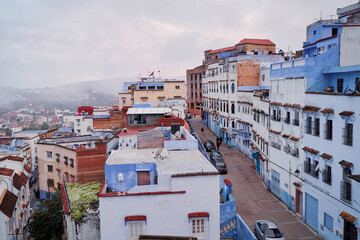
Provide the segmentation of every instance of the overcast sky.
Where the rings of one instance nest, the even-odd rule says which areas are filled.
[[[305,27],[321,15],[325,18],[335,17],[337,8],[346,6],[357,2],[357,0],[186,0],[159,0],[97,1],[85,0],[81,1],[67,0],[38,1],[32,0],[15,1],[0,0],[0,86],[8,86],[28,88],[51,86],[82,81],[106,79],[120,77],[137,77],[140,73],[143,77],[150,71],[161,71],[161,75],[168,77],[185,75],[187,69],[200,65],[203,58],[203,50],[233,46],[243,38],[265,38],[274,41],[279,49],[296,51],[300,49],[306,36]]]

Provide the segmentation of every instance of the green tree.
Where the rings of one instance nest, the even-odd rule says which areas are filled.
[[[52,239],[56,240],[61,239],[64,232],[63,219],[63,204],[61,195],[58,190],[56,193],[52,195],[52,200],[48,201],[45,201],[43,209],[37,211],[29,218],[28,222],[24,228],[26,232],[28,232],[31,238],[33,238],[36,240],[45,240]]]
[[[48,123],[44,122],[41,126],[41,130],[48,130],[49,128],[49,127]]]

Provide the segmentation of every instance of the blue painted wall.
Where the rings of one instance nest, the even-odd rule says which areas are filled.
[[[246,224],[240,216],[239,214],[236,214],[236,218],[238,233],[238,240],[255,240],[257,239],[251,230]]]
[[[109,188],[114,188],[116,192],[122,192],[127,191],[133,187],[137,186],[137,171],[150,171],[150,184],[154,184],[154,178],[157,173],[157,167],[156,163],[139,163],[137,164],[123,164],[111,165],[105,164],[105,180]],[[124,177],[124,181],[119,183],[118,178],[118,173],[122,173]]]

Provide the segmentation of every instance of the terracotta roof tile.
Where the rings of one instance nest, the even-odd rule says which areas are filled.
[[[238,43],[235,45],[246,44],[250,44],[267,45],[273,46],[276,44],[271,41],[272,40],[266,39],[255,39],[245,38],[243,39]]]
[[[326,114],[334,114],[334,110],[329,108],[326,108],[322,110],[321,113]]]
[[[350,111],[344,111],[338,114],[341,116],[349,117],[354,114],[354,112]]]
[[[303,109],[303,111],[316,112],[320,110],[320,108],[312,106],[305,106]]]
[[[299,182],[293,182],[293,185],[299,188],[301,188],[302,184]]]
[[[12,215],[18,198],[17,197],[16,195],[9,191],[6,191],[5,195],[2,200],[0,204],[0,211],[2,211],[7,217],[11,218]]]
[[[0,175],[9,176],[11,177],[14,171],[13,169],[4,168],[0,168]]]
[[[269,105],[280,106],[282,106],[282,104],[278,102],[270,102]]]
[[[351,223],[356,223],[354,222],[358,219],[349,213],[345,211],[342,211],[339,216],[341,217],[345,220]]]
[[[28,176],[27,176],[22,172],[21,171],[20,176],[22,179],[23,180],[22,183],[23,187],[24,185],[25,187],[28,180]]]
[[[282,137],[285,138],[289,138],[290,136],[290,134],[283,134]]]
[[[125,217],[125,221],[136,221],[147,220],[147,217],[144,215],[135,215],[131,216],[127,216]]]
[[[314,154],[318,154],[320,152],[316,150],[305,146],[305,147],[302,148],[303,150]]]
[[[289,139],[293,141],[298,141],[300,139],[298,138],[293,136]]]
[[[0,161],[11,160],[16,161],[23,162],[25,158],[22,157],[10,156],[11,155],[0,158]]]
[[[282,131],[269,130],[269,132],[279,135],[281,132]]]
[[[232,47],[228,47],[214,50],[210,51],[209,55],[210,54],[219,53],[221,52],[232,51],[236,49],[236,47],[234,46],[230,46]]]
[[[324,153],[320,156],[323,158],[328,160],[332,159],[332,156],[328,154]]]
[[[31,169],[26,163],[24,166],[24,170],[29,173],[31,173]]]
[[[209,213],[207,212],[192,212],[194,213],[189,213],[188,216],[189,218],[204,217],[209,217]]]
[[[298,104],[294,104],[290,107],[300,109],[300,105]]]
[[[292,105],[288,103],[286,103],[282,105],[284,106],[282,107],[291,107]]]
[[[15,173],[13,177],[13,185],[16,189],[20,191],[20,188],[21,190],[23,180],[22,180],[21,176],[16,173]]]
[[[353,167],[353,164],[350,162],[343,160],[342,160],[338,163],[341,165],[349,168]]]

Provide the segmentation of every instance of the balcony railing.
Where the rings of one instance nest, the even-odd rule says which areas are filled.
[[[331,175],[331,171],[326,170],[328,169],[323,169],[322,172],[322,180],[323,182],[328,184],[331,185],[331,179],[332,181]]]
[[[340,196],[342,200],[347,202],[351,202],[352,198],[351,191],[351,183],[347,181],[341,181]]]
[[[299,149],[297,148],[293,149],[292,149],[290,154],[295,157],[299,157]]]
[[[279,150],[281,150],[281,144],[280,144],[276,142],[271,142],[271,146]]]

